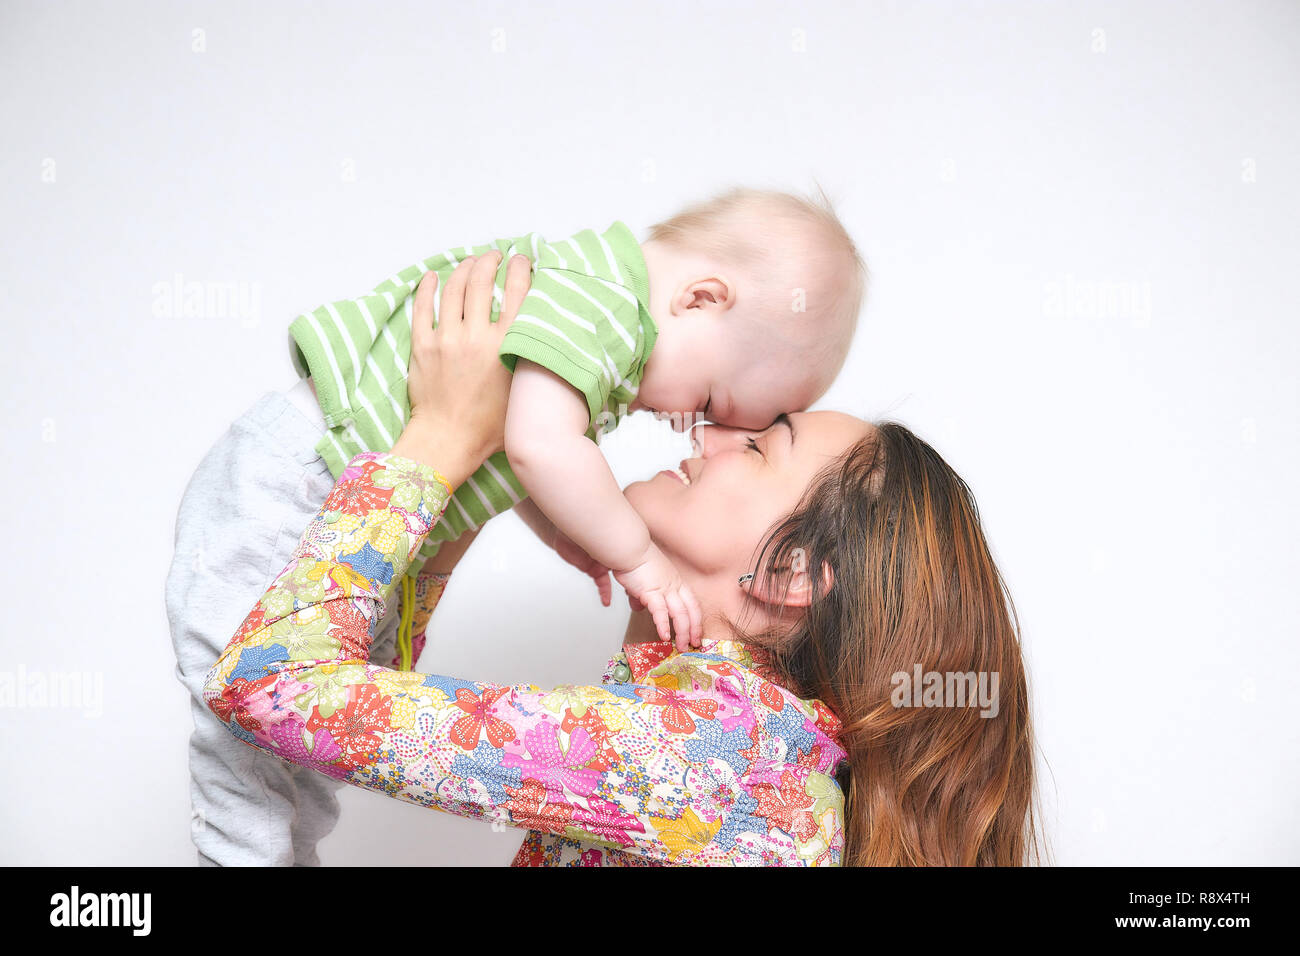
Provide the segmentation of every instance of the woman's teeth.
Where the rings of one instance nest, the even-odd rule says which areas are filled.
[[[682,480],[685,485],[690,486],[691,482],[689,477],[684,470],[679,467],[673,469],[674,473]]]

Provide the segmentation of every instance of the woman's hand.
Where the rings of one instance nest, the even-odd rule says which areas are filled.
[[[414,296],[411,353],[408,384],[412,415],[392,451],[437,468],[455,488],[477,469],[485,459],[504,448],[504,421],[511,376],[497,355],[501,342],[531,283],[531,267],[524,256],[514,256],[508,267],[501,312],[496,324],[489,321],[495,277],[502,255],[495,251],[484,256],[467,258],[456,267],[442,292],[438,326],[434,327],[433,297],[437,286],[437,274],[426,272]]]

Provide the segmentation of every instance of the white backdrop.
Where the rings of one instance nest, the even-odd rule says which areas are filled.
[[[395,269],[447,246],[536,229],[556,236],[621,218],[639,232],[685,203],[736,183],[803,189],[821,181],[865,254],[874,279],[846,372],[820,406],[902,421],[932,441],[972,487],[1023,624],[1053,859],[1064,864],[1300,864],[1295,605],[1300,334],[1297,330],[1300,8],[1290,2],[746,3],[37,3],[0,4],[0,304],[7,582],[0,672],[31,677],[88,672],[103,698],[57,708],[12,704],[0,711],[0,863],[193,863],[186,758],[190,713],[175,671],[162,600],[176,506],[193,467],[230,422],[265,391],[292,383],[284,329],[298,311],[365,291]],[[601,609],[589,581],[543,552],[515,516],[491,523],[458,572],[437,618],[421,669],[488,681],[591,682],[620,640],[626,611]],[[320,847],[324,862],[505,864],[521,837],[349,788],[339,828]],[[622,481],[646,476],[687,453],[666,426],[633,420],[604,445]],[[246,295],[187,316],[171,296],[192,282]]]

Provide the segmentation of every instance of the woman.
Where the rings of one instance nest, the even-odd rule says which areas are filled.
[[[247,743],[348,782],[443,810],[529,828],[516,864],[1021,864],[1036,853],[1030,712],[1014,617],[982,534],[970,491],[930,447],[897,424],[874,425],[834,412],[790,414],[760,433],[709,426],[694,429],[696,456],[624,491],[707,611],[705,637],[699,648],[657,642],[644,612],[633,615],[627,642],[600,687],[507,687],[390,670],[366,663],[376,619],[456,485],[501,446],[508,377],[495,355],[509,312],[494,326],[487,319],[494,260],[462,263],[442,292],[441,324],[432,330],[433,276],[426,276],[416,298],[410,380],[411,420],[390,454],[357,455],[305,533],[289,565],[246,619],[208,676],[205,698],[231,732]],[[921,673],[996,675],[996,706],[923,706],[899,692],[899,676]]]

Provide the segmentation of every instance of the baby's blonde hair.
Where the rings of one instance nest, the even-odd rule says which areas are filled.
[[[714,198],[690,206],[650,228],[647,239],[705,256],[744,271],[761,303],[755,313],[768,333],[775,332],[787,345],[828,366],[831,379],[837,375],[855,331],[868,280],[867,266],[820,185],[812,198],[773,190],[734,188]],[[801,322],[789,322],[799,315],[802,294],[805,311]]]

